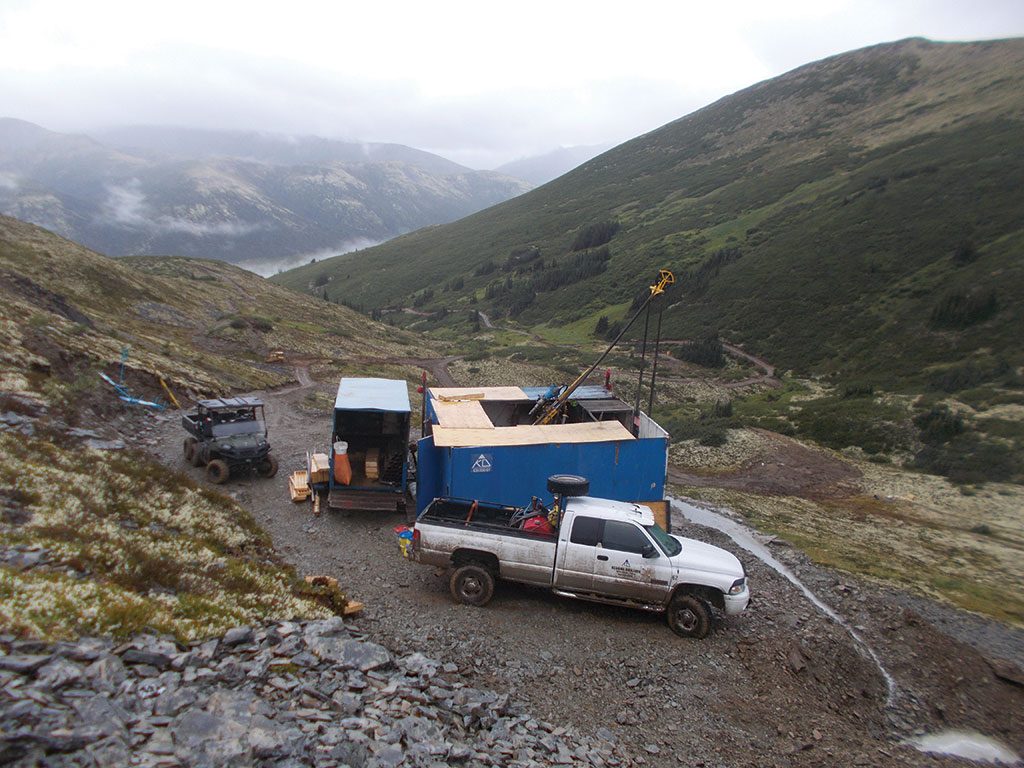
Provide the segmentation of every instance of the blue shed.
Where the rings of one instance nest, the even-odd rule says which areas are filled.
[[[418,442],[417,514],[437,496],[451,496],[519,506],[529,502],[531,496],[547,498],[546,479],[556,473],[577,474],[589,478],[592,496],[644,503],[652,507],[661,523],[668,524],[664,495],[667,466],[668,433],[642,412],[636,424],[631,407],[599,385],[577,389],[568,409],[566,423],[533,426],[530,412],[538,397],[549,391],[548,387],[431,388],[427,393],[425,436]]]

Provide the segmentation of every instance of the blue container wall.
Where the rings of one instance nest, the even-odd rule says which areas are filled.
[[[624,501],[642,501],[659,500],[664,497],[667,439],[661,438],[599,443],[576,443],[515,446],[460,448],[434,448],[432,438],[420,440],[417,509],[419,513],[435,496],[452,496],[520,506],[528,502],[535,495],[546,501],[552,496],[546,489],[547,478],[553,474],[578,474],[590,479],[590,495]]]

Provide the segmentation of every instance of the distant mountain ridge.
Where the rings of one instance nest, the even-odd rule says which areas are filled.
[[[165,126],[116,126],[89,131],[90,137],[111,148],[130,154],[162,159],[204,159],[220,157],[255,161],[278,165],[324,165],[334,163],[397,162],[408,164],[437,175],[457,175],[473,172],[469,168],[434,154],[399,144],[367,142],[343,141],[314,136],[291,136],[266,132],[248,131],[211,130]]]
[[[474,171],[437,156],[401,145],[340,142],[307,137],[291,138],[251,132],[222,132],[152,127],[111,129],[99,133],[103,142],[84,136],[50,132],[32,123],[0,118],[0,213],[33,222],[109,255],[170,254],[215,258],[249,265],[319,253],[337,253],[357,244],[372,244],[425,226],[451,221],[526,191],[527,183],[492,172]]]
[[[493,170],[503,174],[524,180],[534,185],[539,186],[561,176],[612,147],[608,144],[562,147],[540,155],[518,159],[502,165]]]
[[[540,329],[546,326],[588,336],[603,315],[613,322],[625,316],[636,294],[665,266],[679,277],[664,315],[664,333],[682,339],[717,333],[771,359],[782,369],[897,382],[941,382],[941,387],[1000,379],[1024,363],[1018,339],[1024,295],[1024,75],[1024,39],[970,43],[940,43],[911,39],[836,55],[750,87],[601,155],[539,189],[449,225],[398,238],[365,253],[358,264],[343,257],[280,275],[280,282],[366,308],[418,302],[423,309],[469,307]],[[427,286],[447,286],[456,274],[465,278],[455,287],[421,296]],[[602,245],[588,235],[599,231],[611,234]]]

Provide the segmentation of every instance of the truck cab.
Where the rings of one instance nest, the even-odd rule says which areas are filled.
[[[656,524],[651,511],[646,506],[589,497],[576,497],[568,500],[560,527],[554,586],[557,593],[584,594],[641,603],[669,604],[679,586],[684,586],[730,616],[743,612],[749,600],[744,569],[736,557],[723,549],[695,540],[669,534]]]

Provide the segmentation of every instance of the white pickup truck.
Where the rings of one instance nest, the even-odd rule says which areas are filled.
[[[584,478],[563,475],[550,477],[547,488],[556,495],[553,510],[540,506],[536,499],[530,507],[520,508],[452,498],[436,498],[419,516],[413,528],[409,557],[420,564],[450,568],[449,587],[456,601],[483,607],[492,597],[496,578],[550,588],[557,595],[665,613],[669,627],[680,636],[704,638],[711,629],[711,605],[730,616],[744,611],[750,599],[744,567],[734,555],[715,546],[667,533],[656,524],[649,508],[641,505],[584,496],[590,486]],[[544,523],[543,516],[552,521],[552,527]]]

